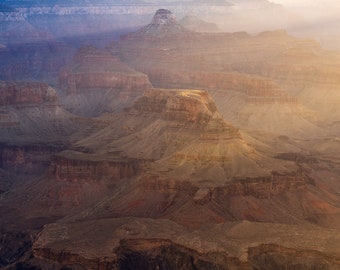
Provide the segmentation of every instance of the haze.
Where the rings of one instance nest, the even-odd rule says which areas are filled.
[[[19,1],[3,0],[0,8],[0,268],[11,270],[131,270],[172,269],[187,270],[226,269],[243,270],[316,269],[339,270],[340,266],[340,58],[338,7],[337,2],[272,2],[265,0],[194,1],[82,0]]]

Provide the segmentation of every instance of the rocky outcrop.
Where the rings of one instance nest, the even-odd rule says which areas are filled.
[[[213,100],[209,94],[205,91],[195,90],[186,90],[182,89],[174,90],[152,89],[145,92],[143,96],[136,101],[132,107],[132,109],[136,110],[140,113],[146,114],[147,113],[159,113],[163,119],[171,121],[176,121],[182,124],[187,123],[194,123],[198,126],[205,126],[212,118],[215,113],[217,113],[217,109]]]
[[[175,15],[170,11],[165,9],[159,9],[155,14],[150,24],[149,24],[142,28],[132,35],[137,36],[138,36],[142,38],[159,38],[165,35],[183,34],[189,31],[177,22]]]
[[[196,269],[240,269],[244,270],[257,269],[266,269],[270,270],[296,267],[296,269],[318,269],[324,267],[328,269],[335,270],[339,265],[338,247],[334,247],[329,240],[337,240],[340,236],[332,230],[313,228],[306,228],[300,225],[286,225],[248,222],[226,223],[212,225],[192,231],[170,221],[161,220],[125,218],[123,219],[101,219],[65,224],[50,224],[45,227],[33,247],[35,257],[52,262],[58,262],[65,266],[73,267],[77,265],[85,268],[98,269],[136,269],[149,270],[158,268],[191,270]],[[90,242],[83,241],[85,231]],[[322,241],[322,245],[315,245],[316,239]],[[63,250],[66,243],[68,248]]]
[[[56,103],[57,99],[57,95],[55,90],[51,87],[46,84],[40,83],[10,83],[2,82],[0,85],[0,106],[12,106],[29,105],[38,106],[44,103]]]
[[[96,143],[91,143],[89,139],[81,141],[79,144],[96,152],[106,152],[110,149],[114,151],[118,149],[128,157],[151,160],[157,160],[163,157],[167,157],[180,149],[183,149],[193,141],[199,138],[206,139],[213,137],[217,140],[223,138],[239,138],[240,135],[237,129],[223,120],[216,107],[211,97],[206,91],[198,90],[172,89],[152,89],[145,92],[144,95],[137,99],[132,106],[126,108],[118,118],[115,125],[110,129],[103,130],[96,135],[103,140]],[[117,134],[121,134],[116,140],[112,140],[113,136],[117,136]],[[120,125],[125,121],[128,125]]]
[[[199,253],[199,252],[177,244],[167,239],[123,239],[120,243],[117,253],[119,254],[118,265],[119,269],[143,269],[147,270],[156,269],[160,269],[164,267],[171,269],[191,270],[196,269],[211,269],[215,270],[220,269],[230,269],[249,270],[250,266],[245,262],[240,261],[239,259],[222,252]]]

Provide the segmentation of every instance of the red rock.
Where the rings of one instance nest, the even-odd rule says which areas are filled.
[[[0,85],[0,106],[6,106],[13,105],[11,106],[20,105],[37,105],[48,102],[51,103],[55,103],[57,100],[57,95],[55,90],[51,87],[46,84],[40,83],[6,83],[2,82]]]

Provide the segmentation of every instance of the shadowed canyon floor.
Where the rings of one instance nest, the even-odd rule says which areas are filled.
[[[339,112],[337,105],[339,95],[337,74],[340,70],[340,54],[326,51],[314,41],[292,37],[283,31],[267,32],[252,36],[245,33],[200,33],[186,29],[184,24],[203,24],[200,20],[187,18],[180,24],[169,10],[158,10],[150,24],[101,49],[84,45],[61,69],[54,87],[38,82],[0,82],[0,267],[6,269],[242,269],[246,270],[309,269],[340,269],[340,207]]]

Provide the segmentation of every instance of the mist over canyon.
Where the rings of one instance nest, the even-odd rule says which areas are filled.
[[[246,270],[309,269],[340,270],[340,88],[340,52],[332,31],[333,24],[312,24],[309,17],[295,6],[275,3],[264,0],[248,1],[113,1],[109,0],[91,1],[24,1],[4,0],[0,5],[0,268],[9,270],[22,269],[99,269],[235,269]]]

